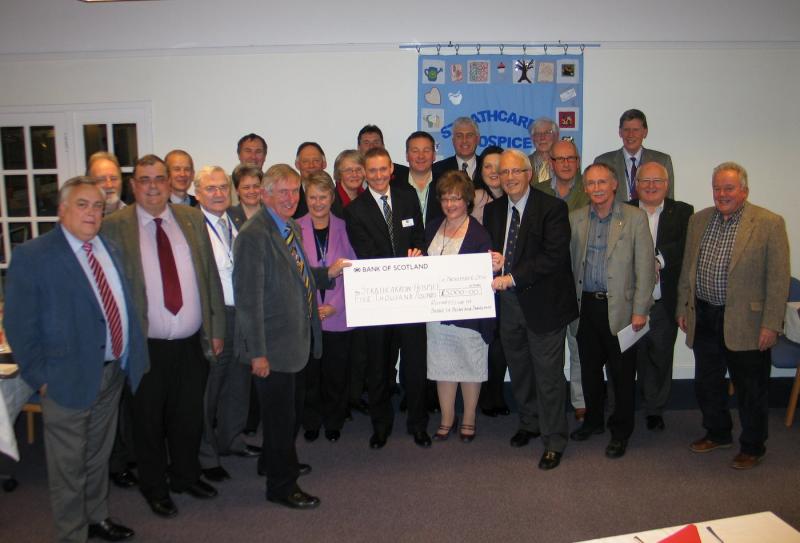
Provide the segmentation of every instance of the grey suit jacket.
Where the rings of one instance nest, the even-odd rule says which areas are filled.
[[[322,353],[322,337],[316,296],[312,297],[311,319],[307,317],[308,309],[303,278],[276,224],[266,208],[251,217],[242,228],[234,243],[234,294],[236,302],[236,349],[242,363],[250,364],[253,358],[265,356],[274,371],[296,373],[305,368],[313,338],[313,356],[318,359]],[[319,288],[332,288],[333,282],[327,278],[327,268],[309,268],[312,292]],[[300,227],[291,219],[289,223],[299,241],[302,237]],[[299,244],[305,263],[310,262]]]
[[[734,245],[728,272],[726,305],[724,315],[724,336],[726,347],[732,351],[757,350],[761,326],[776,331],[782,331],[790,280],[789,247],[785,223],[782,217],[756,205],[746,203],[740,221]],[[715,212],[715,207],[710,207],[695,213],[689,221],[683,264],[678,285],[678,298],[677,317],[687,317],[687,346],[693,346],[696,321],[695,306],[697,268],[702,237]]]
[[[200,209],[183,205],[168,204],[189,245],[200,295],[202,315],[202,328],[201,341],[205,356],[211,361],[215,360],[210,339],[215,338],[225,338],[225,314],[223,293],[203,214]],[[146,334],[149,329],[147,316],[148,307],[140,247],[139,226],[136,210],[137,205],[131,205],[106,217],[102,226],[102,233],[117,244],[122,253],[124,273],[131,286],[131,296],[134,302],[141,325],[142,331]]]
[[[594,164],[604,164],[612,167],[616,174],[618,182],[618,189],[616,193],[616,200],[624,202],[631,199],[628,191],[625,158],[622,148],[617,150],[604,153],[595,158]],[[670,155],[662,152],[649,149],[642,147],[641,165],[650,162],[656,162],[664,166],[667,170],[670,182],[669,181],[668,197],[674,200],[674,191],[675,181],[672,163]]]
[[[654,246],[650,232],[646,213],[640,209],[615,201],[612,211],[612,218],[608,236],[606,254],[607,274],[606,283],[608,295],[608,313],[610,329],[614,335],[630,324],[633,314],[648,315],[653,302],[652,295],[656,279]],[[572,211],[569,216],[572,235],[570,247],[573,272],[579,307],[581,302],[590,220],[589,215],[592,205]],[[577,332],[577,321],[572,323],[573,332]]]

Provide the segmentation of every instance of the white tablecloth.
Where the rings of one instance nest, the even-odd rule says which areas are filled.
[[[789,340],[800,343],[800,313],[798,312],[800,309],[800,302],[787,302],[786,312],[785,316],[784,333]]]
[[[32,388],[18,375],[12,378],[0,379],[0,453],[4,453],[18,461],[19,457],[17,443],[14,431],[14,423],[22,408],[33,393]]]

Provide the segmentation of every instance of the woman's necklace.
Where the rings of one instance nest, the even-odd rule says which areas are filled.
[[[452,236],[448,237],[447,234],[448,219],[446,218],[443,226],[442,235],[442,246],[440,252],[440,256],[443,255],[444,251],[450,242],[456,235],[468,220],[469,216],[467,214],[458,226],[452,233]]]

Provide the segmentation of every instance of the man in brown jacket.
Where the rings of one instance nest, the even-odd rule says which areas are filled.
[[[789,246],[783,218],[763,208],[747,203],[748,183],[746,169],[733,162],[725,162],[715,168],[712,178],[714,207],[705,209],[692,216],[689,222],[685,252],[678,289],[677,317],[679,326],[687,335],[687,344],[695,353],[695,389],[707,434],[690,445],[692,452],[701,453],[732,446],[732,423],[727,404],[726,369],[730,373],[737,397],[742,428],[740,451],[731,464],[734,469],[749,469],[758,464],[765,453],[768,421],[768,404],[767,393],[770,370],[770,351],[782,326],[790,279]]]

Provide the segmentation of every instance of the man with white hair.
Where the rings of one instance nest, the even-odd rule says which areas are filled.
[[[536,150],[528,156],[532,165],[533,174],[532,179],[533,185],[551,180],[555,175],[551,161],[550,153],[553,146],[559,139],[559,128],[557,123],[548,117],[541,117],[532,122],[529,128],[531,140]]]
[[[105,202],[104,215],[111,213],[126,206],[122,200],[123,178],[119,162],[117,158],[114,154],[104,151],[99,151],[92,154],[87,161],[87,175],[97,180],[98,184],[105,194],[106,198]]]
[[[458,170],[466,172],[470,179],[474,180],[480,171],[480,165],[476,151],[480,141],[480,131],[476,122],[469,117],[459,117],[452,124],[452,143],[456,154],[432,164],[433,179],[438,179],[445,171]]]

